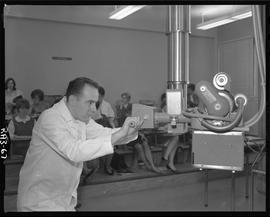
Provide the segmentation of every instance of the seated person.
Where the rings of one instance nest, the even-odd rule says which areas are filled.
[[[43,91],[39,89],[36,89],[31,92],[31,97],[33,104],[32,103],[31,115],[36,116],[38,117],[43,111],[49,108],[49,103],[45,101],[44,100],[44,93]]]
[[[5,111],[7,115],[10,115],[13,111],[14,106],[15,108],[15,104],[14,99],[20,96],[23,97],[23,92],[20,90],[16,88],[16,83],[14,79],[12,78],[8,78],[5,83]]]
[[[147,169],[157,173],[159,173],[161,172],[154,164],[150,147],[149,147],[147,138],[145,136],[143,133],[139,132],[138,139],[127,144],[129,146],[133,147],[135,150],[135,156],[133,164],[133,166],[131,167],[135,168],[137,167],[138,159],[139,156],[140,157]],[[137,155],[138,153],[138,156]]]
[[[199,104],[199,99],[197,95],[195,93],[195,84],[191,83],[189,85],[188,83],[187,94],[187,106],[188,108],[192,108],[198,106]]]
[[[161,164],[160,162],[160,166],[166,166],[167,169],[174,173],[178,171],[177,170],[174,164],[174,160],[177,148],[178,148],[179,140],[177,135],[170,135],[166,136],[162,136],[162,138],[159,138],[159,141],[161,141],[164,143],[165,143],[166,148],[163,154]]]
[[[151,151],[147,141],[146,137],[140,132],[137,140],[135,140],[127,144],[127,146],[134,148],[135,154],[137,153],[144,163],[147,168],[155,172],[160,172],[160,170],[154,165]],[[132,106],[130,102],[131,97],[129,93],[126,92],[121,94],[121,100],[116,106],[116,110],[118,126],[122,126],[125,120],[128,116],[131,116]],[[137,157],[135,157],[134,160],[133,164],[133,168],[135,168],[138,162],[137,161]]]
[[[166,166],[166,168],[172,172],[176,173],[176,169],[174,163],[175,154],[178,147],[179,140],[177,135],[170,135],[166,136],[161,136],[163,137],[158,139],[163,141],[161,142],[165,142],[166,146],[166,149],[162,157],[161,166]],[[160,108],[162,111],[163,112],[167,112],[166,99],[166,93],[163,93],[161,96],[161,104]],[[167,124],[164,128],[164,131],[168,126]]]
[[[115,128],[114,121],[114,112],[110,103],[104,100],[105,92],[104,88],[100,86],[98,89],[99,95],[98,102],[96,103],[97,109],[96,113],[95,113],[91,115],[94,120],[99,124],[100,124],[105,127],[114,128]],[[113,154],[112,154],[101,157],[100,159],[102,159],[104,163],[104,170],[108,175],[112,175],[115,173],[114,172],[110,165],[112,160]]]
[[[166,139],[170,139],[168,141],[167,147],[162,158],[162,163],[160,164],[167,164],[166,167],[172,171],[173,172],[177,171],[174,165],[174,159],[176,151],[178,147],[179,142],[187,142],[190,143],[192,138],[191,139],[192,136],[190,132],[189,132],[179,136],[170,136]],[[199,100],[198,96],[194,93],[195,89],[195,85],[191,83],[189,85],[188,83],[187,94],[187,107],[189,108],[193,108],[199,105]],[[163,93],[161,97],[161,110],[165,113],[167,109],[166,102],[166,93]],[[179,140],[180,137],[180,141]]]
[[[16,104],[16,114],[9,123],[8,128],[9,134],[11,139],[22,136],[29,136],[29,138],[32,134],[32,130],[34,126],[35,120],[30,117],[29,114],[30,105],[27,99],[19,99]]]
[[[116,118],[117,124],[118,126],[122,126],[126,118],[126,117],[131,116],[132,104],[130,103],[131,95],[128,93],[126,92],[121,94],[121,100],[116,105]]]
[[[18,100],[23,98],[22,95],[20,95],[18,96],[13,99],[12,104],[6,104],[6,111],[9,111],[9,114],[6,114],[5,119],[9,121],[8,122],[12,119],[15,114],[16,116],[16,104]],[[11,106],[9,107],[7,109],[7,106]]]

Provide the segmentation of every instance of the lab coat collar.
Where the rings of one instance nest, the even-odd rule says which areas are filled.
[[[59,102],[54,105],[55,109],[59,111],[59,112],[66,120],[67,121],[75,121],[74,117],[71,114],[69,110],[66,105],[66,97],[64,96]]]

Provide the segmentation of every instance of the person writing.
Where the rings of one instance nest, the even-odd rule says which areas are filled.
[[[20,172],[17,199],[17,211],[75,211],[74,207],[77,205],[77,190],[84,161],[91,160],[112,153],[115,145],[125,144],[138,138],[138,130],[144,121],[137,117],[128,117],[121,128],[106,128],[98,124],[91,118],[91,114],[96,111],[96,103],[98,100],[98,84],[89,78],[81,77],[73,80],[69,83],[65,96],[62,100],[49,109],[45,110],[38,119],[34,127],[30,144],[25,160]]]

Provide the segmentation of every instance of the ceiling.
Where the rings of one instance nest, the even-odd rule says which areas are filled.
[[[114,5],[66,5],[56,5],[52,6],[48,5],[7,5],[4,9],[4,13],[6,17],[16,17],[37,19],[50,20],[75,23],[117,27],[162,32],[166,32],[167,9],[167,5],[148,5],[135,13],[121,20],[112,20],[108,19],[109,14],[115,9]],[[251,6],[249,5],[191,5],[191,21],[192,25],[198,24],[203,16],[205,21],[226,15],[235,12],[245,10]]]

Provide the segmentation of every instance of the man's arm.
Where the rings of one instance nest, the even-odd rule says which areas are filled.
[[[60,115],[51,112],[47,110],[40,116],[40,120],[34,129],[32,138],[33,142],[39,138],[48,145],[58,153],[68,159],[75,162],[80,162],[95,159],[102,156],[113,153],[113,145],[120,143],[122,144],[123,140],[128,139],[132,139],[133,140],[137,138],[137,133],[138,129],[136,127],[131,129],[130,130],[128,126],[129,122],[135,119],[129,118],[121,129],[115,129],[105,128],[100,125],[100,130],[96,131],[96,133],[91,135],[91,137],[85,139],[78,139],[77,133],[77,129],[71,130],[73,126],[69,127],[67,125],[73,123],[67,123]],[[99,125],[92,120],[96,125]],[[87,127],[85,130],[88,131]],[[35,138],[36,135],[38,138]],[[137,126],[139,126],[139,122]],[[95,127],[91,128],[94,129]]]
[[[104,127],[93,120],[91,119],[88,124],[87,127],[87,139],[101,137],[111,135],[115,135],[115,138],[112,138],[112,145],[115,145],[126,144],[136,139],[137,139],[138,133],[138,129],[132,128],[133,130],[130,132],[123,132],[123,130],[124,124],[122,128],[115,128],[113,129]],[[126,121],[130,122],[131,121],[130,118]],[[125,130],[127,130],[126,127]],[[133,121],[134,117],[132,120]]]
[[[68,159],[74,162],[80,162],[90,160],[109,154],[113,153],[112,139],[112,135],[110,134],[102,136],[98,136],[90,139],[78,139],[76,128],[73,132],[72,127],[67,127],[68,123],[62,117],[57,114],[44,111],[46,112],[39,117],[41,118],[40,122],[37,122],[37,126],[34,128],[32,137],[33,143],[37,139],[41,139],[45,143],[53,149],[59,154]],[[117,139],[117,137],[114,138]]]

